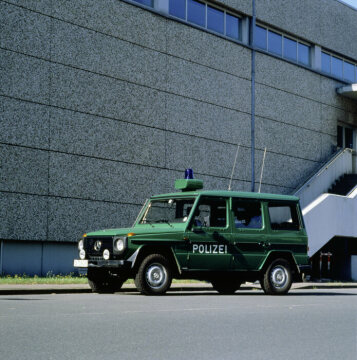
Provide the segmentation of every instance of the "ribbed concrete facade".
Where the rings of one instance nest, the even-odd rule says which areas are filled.
[[[6,273],[25,273],[69,272],[76,252],[75,241],[84,232],[101,228],[127,226],[131,224],[145,199],[153,194],[172,191],[175,178],[181,177],[185,168],[192,167],[197,177],[202,178],[207,189],[227,189],[237,145],[241,144],[232,189],[250,191],[251,167],[251,48],[121,0],[13,1],[0,1],[0,78],[0,154],[1,164],[0,187],[0,210],[1,272]],[[357,102],[336,95],[336,88],[346,84],[263,52],[256,52],[256,179],[259,180],[263,151],[267,147],[262,192],[291,193],[295,187],[319,168],[335,149],[337,121],[357,126]],[[257,0],[257,20],[303,40],[329,49],[357,62],[357,11],[334,0],[278,1]],[[251,15],[251,1],[228,0],[217,3],[243,15]]]

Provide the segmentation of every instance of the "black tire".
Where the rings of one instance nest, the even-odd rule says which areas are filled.
[[[87,274],[89,286],[92,288],[92,292],[99,293],[113,293],[120,290],[122,286],[126,279],[121,278],[117,276],[112,276],[109,272],[89,269]]]
[[[159,254],[151,254],[144,259],[140,265],[135,278],[135,284],[138,291],[145,295],[161,295],[165,293],[170,287],[172,279],[172,272],[170,264],[168,260],[163,255]]]
[[[270,265],[267,268],[260,282],[265,294],[272,295],[282,295],[287,294],[292,284],[292,276],[290,263],[287,260],[280,258],[272,261]]]
[[[242,281],[237,279],[223,279],[225,280],[220,279],[216,279],[211,281],[213,287],[219,294],[226,295],[230,295],[235,293],[240,287],[242,283]]]

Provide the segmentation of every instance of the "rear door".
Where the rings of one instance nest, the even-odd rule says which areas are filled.
[[[263,215],[264,204],[260,200],[250,199],[232,198],[232,232],[231,241],[233,253],[232,266],[233,270],[257,270],[267,254],[266,239],[266,221]]]

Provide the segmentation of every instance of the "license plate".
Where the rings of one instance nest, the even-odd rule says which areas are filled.
[[[88,260],[83,260],[75,259],[74,262],[74,267],[88,267]]]

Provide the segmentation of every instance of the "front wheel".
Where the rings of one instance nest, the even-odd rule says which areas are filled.
[[[146,295],[160,295],[165,293],[169,288],[171,284],[172,278],[172,273],[171,268],[169,262],[163,255],[159,254],[151,254],[144,259],[141,264],[136,275],[135,280],[135,284],[139,292]]]
[[[287,294],[292,284],[292,277],[290,264],[287,260],[283,259],[277,259],[272,261],[266,270],[261,280],[261,285],[265,293],[271,295],[280,295]]]

